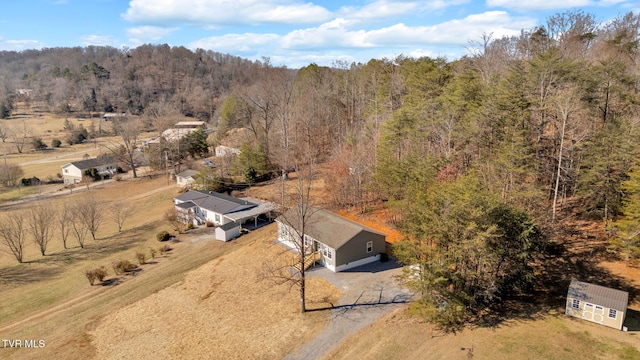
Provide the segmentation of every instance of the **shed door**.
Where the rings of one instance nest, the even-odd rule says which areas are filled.
[[[585,303],[582,318],[586,320],[602,324],[604,320],[604,309],[602,306],[589,303]]]
[[[604,321],[604,310],[603,306],[597,305],[595,305],[594,307],[593,318],[592,322],[593,321],[597,323],[602,324]]]
[[[585,303],[583,310],[582,318],[586,320],[593,321],[594,321],[593,316],[594,318],[594,305],[590,303]]]

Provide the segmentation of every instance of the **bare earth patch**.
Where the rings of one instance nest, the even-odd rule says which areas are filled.
[[[264,260],[269,259],[277,249],[268,245],[275,237],[275,225],[261,230],[255,241],[232,253],[208,263],[188,274],[183,282],[173,285],[105,317],[90,334],[96,350],[96,358],[104,359],[141,358],[167,359],[174,358],[204,359],[217,358],[269,359],[282,357],[307,341],[325,325],[328,319],[326,311],[300,314],[297,293],[289,290],[288,285],[276,286],[268,282],[257,281],[257,275]],[[320,303],[326,295],[334,301],[341,295],[338,290],[323,279],[310,279],[308,283],[308,293],[311,305]]]

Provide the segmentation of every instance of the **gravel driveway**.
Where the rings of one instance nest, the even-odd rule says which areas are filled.
[[[322,277],[329,281],[344,293],[339,302],[331,312],[331,321],[315,338],[294,352],[285,357],[286,360],[309,359],[315,359],[320,358],[335,347],[339,346],[344,339],[364,327],[374,322],[380,317],[401,305],[406,303],[412,298],[412,293],[398,284],[394,277],[402,272],[401,267],[391,259],[387,263],[376,262],[342,272],[334,273],[323,267],[317,267],[308,271],[306,276],[313,277]]]

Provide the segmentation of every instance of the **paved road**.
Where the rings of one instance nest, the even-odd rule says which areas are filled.
[[[402,287],[395,281],[394,276],[400,274],[402,270],[393,260],[385,263],[378,262],[356,268],[348,272],[334,273],[323,267],[318,267],[307,272],[307,276],[324,278],[343,291],[343,295],[340,299],[338,305],[332,310],[330,323],[312,340],[285,358],[286,360],[311,359],[319,358],[341,344],[348,336],[377,320],[378,318],[410,300],[412,295],[408,290]]]

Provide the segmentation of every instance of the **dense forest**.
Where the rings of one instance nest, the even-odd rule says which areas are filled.
[[[325,180],[331,196],[325,206],[356,209],[362,213],[383,202],[398,225],[409,237],[395,249],[402,262],[417,265],[407,277],[424,296],[422,311],[440,318],[445,323],[457,323],[506,295],[528,291],[534,282],[531,265],[552,238],[561,214],[569,207],[585,218],[601,223],[611,237],[611,249],[628,260],[639,256],[640,184],[638,155],[640,55],[640,15],[629,13],[599,24],[593,15],[576,11],[551,16],[543,26],[524,30],[517,36],[494,39],[490,33],[468,45],[469,55],[456,60],[401,57],[349,64],[337,62],[329,68],[313,64],[297,70],[271,64],[269,59],[250,61],[216,52],[148,44],[131,50],[102,47],[41,49],[18,52],[0,52],[0,88],[1,116],[11,117],[14,103],[21,100],[57,113],[121,111],[151,119],[146,126],[160,127],[161,120],[181,115],[206,121],[216,128],[216,141],[220,141],[229,129],[244,128],[254,137],[242,152],[260,160],[253,170],[258,172],[287,171],[310,159],[329,164],[332,171]]]

